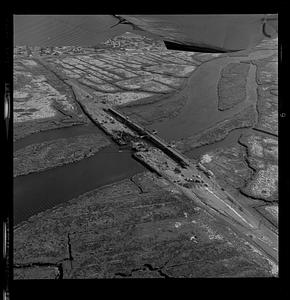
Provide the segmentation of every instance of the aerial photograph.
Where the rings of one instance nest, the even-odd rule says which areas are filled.
[[[278,178],[278,14],[106,15],[13,15],[13,70],[13,279],[18,280],[42,279],[59,280],[65,279],[158,278],[240,278],[279,277]]]

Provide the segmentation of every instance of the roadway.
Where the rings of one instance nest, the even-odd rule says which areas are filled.
[[[272,265],[276,265],[278,262],[278,235],[263,224],[248,209],[244,207],[234,199],[230,201],[227,196],[213,180],[208,178],[202,174],[203,182],[208,184],[209,188],[204,185],[198,188],[195,187],[190,190],[182,187],[183,192],[192,199],[196,201],[197,197],[207,209],[211,208],[211,212],[215,212],[215,214],[222,218],[239,232],[252,245],[266,254]],[[169,146],[167,142],[158,137],[134,122],[113,108],[109,108],[108,111],[124,122],[129,127],[136,131],[160,149],[172,159],[180,164],[193,175],[197,173],[201,174],[187,157]],[[167,174],[159,170],[156,171],[171,181],[173,180]]]

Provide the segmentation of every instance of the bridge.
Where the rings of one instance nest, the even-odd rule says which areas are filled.
[[[273,262],[273,265],[277,264],[278,258],[277,246],[278,238],[277,234],[267,227],[267,225],[261,224],[255,215],[254,215],[247,209],[233,198],[229,198],[219,187],[204,185],[202,189],[196,188],[190,190],[180,186],[180,189],[191,199],[199,199],[199,202],[209,211],[229,223],[232,229],[242,234],[248,243],[252,244],[264,252],[269,259]],[[123,123],[148,140],[157,147],[178,163],[185,169],[191,170],[191,172],[195,172],[189,159],[188,159],[176,150],[171,148],[166,142],[141,126],[137,124],[113,108],[109,108],[105,110]],[[212,180],[203,176],[204,182],[212,183]],[[168,178],[163,171],[159,174]],[[173,178],[169,178],[170,182]],[[156,172],[155,167],[153,171]]]
[[[122,114],[118,111],[112,108],[109,108],[105,110],[107,111],[115,116],[128,126],[134,130],[144,138],[148,140],[153,144],[159,148],[165,153],[180,164],[183,168],[184,167],[190,166],[190,161],[186,158],[178,151],[177,150],[172,148],[168,143],[149,131],[138,124],[134,122],[127,117]]]

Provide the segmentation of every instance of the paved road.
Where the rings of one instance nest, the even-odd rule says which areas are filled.
[[[216,182],[204,176],[201,172],[196,169],[195,165],[190,162],[185,156],[168,146],[168,144],[157,136],[149,132],[131,120],[114,109],[109,109],[134,130],[135,127],[151,140],[155,141],[155,144],[159,149],[172,158],[177,158],[177,161],[182,161],[186,168],[184,171],[185,177],[192,177],[196,175],[202,175],[202,179],[207,186],[203,185],[197,185],[193,188],[186,193],[192,200],[196,200],[196,197],[200,199],[207,209],[210,207],[225,220],[236,228],[249,242],[251,244],[263,251],[274,264],[278,264],[278,237],[276,233],[262,224],[259,219],[248,210],[240,205],[236,200],[234,203],[228,199],[227,194],[222,191]],[[172,178],[166,175],[162,170],[157,170],[172,182]],[[181,188],[184,192],[187,189]]]

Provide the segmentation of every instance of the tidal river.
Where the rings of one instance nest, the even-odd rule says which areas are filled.
[[[256,68],[251,65],[247,81],[247,100],[226,111],[218,111],[218,102],[217,87],[221,69],[229,63],[247,61],[245,60],[267,57],[275,53],[275,50],[261,50],[250,54],[248,57],[223,57],[214,59],[204,63],[195,70],[188,80],[186,87],[179,93],[170,97],[179,97],[183,94],[187,100],[185,105],[177,117],[152,124],[148,128],[157,130],[159,135],[166,140],[175,140],[191,136],[206,129],[223,120],[229,118],[251,103],[255,103],[257,98],[256,91],[256,82],[255,78]]]
[[[120,150],[117,146],[112,144],[91,157],[77,162],[45,171],[15,178],[14,183],[14,225],[39,212],[76,197],[86,192],[107,184],[126,178],[144,170],[142,166],[131,157],[130,150]],[[132,26],[127,24],[120,24],[112,28],[119,21],[112,16],[37,16],[19,15],[14,17],[14,45],[47,46],[91,46],[127,31],[132,31]],[[229,117],[242,107],[237,107],[227,112],[218,112],[217,107],[216,87],[220,69],[229,62],[236,62],[246,58],[236,57],[225,57],[204,63],[191,76],[186,87],[181,93],[186,94],[188,100],[182,111],[176,118],[152,125],[151,127],[158,130],[158,134],[168,140],[176,139],[188,136],[198,132],[225,118]],[[16,142],[13,150],[17,150],[28,145],[54,139],[99,131],[93,124],[86,126],[76,126],[34,134]],[[255,86],[248,86],[249,97],[246,102],[256,101]],[[255,69],[251,69],[250,76],[254,76]],[[264,56],[268,56],[271,52],[267,51]],[[151,35],[142,31],[142,35]]]
[[[14,225],[15,225],[33,215],[45,210],[53,207],[58,204],[74,198],[84,193],[92,190],[104,185],[130,177],[137,173],[144,171],[144,167],[132,158],[129,150],[122,150],[117,146],[113,144],[101,150],[93,156],[77,162],[58,167],[45,171],[31,174],[14,178]],[[53,130],[29,136],[16,143],[14,148],[18,149],[33,143],[41,142],[45,140],[49,140],[83,134],[96,132],[100,133],[98,128],[92,125],[80,127],[76,126],[68,128]]]
[[[130,150],[119,150],[119,146],[112,145],[100,151],[92,157],[84,159],[78,162],[66,165],[45,171],[15,178],[14,183],[14,215],[16,224],[39,212],[76,197],[81,194],[102,186],[129,177],[146,169],[131,157]],[[176,118],[149,126],[158,130],[158,134],[167,140],[179,139],[198,132],[225,118],[229,117],[244,106],[256,100],[255,83],[247,86],[248,98],[244,103],[226,112],[220,112],[217,108],[217,97],[216,88],[220,70],[226,63],[240,61],[246,58],[233,57],[229,58],[216,59],[203,64],[191,76],[186,87],[180,92],[187,95],[188,100],[184,108]],[[14,151],[31,144],[61,138],[96,132],[101,132],[94,124],[83,126],[76,126],[37,133],[20,140],[14,144]],[[242,130],[234,132],[223,142],[227,143],[238,137]],[[249,82],[254,82],[255,70],[251,66]],[[189,154],[192,158],[202,153],[201,148]],[[266,51],[263,55],[268,56],[271,51]]]

